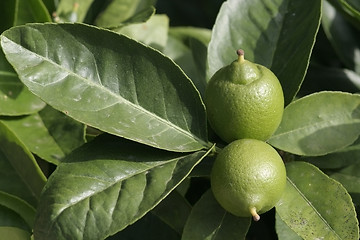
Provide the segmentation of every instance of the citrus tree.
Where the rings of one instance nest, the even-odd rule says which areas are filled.
[[[360,201],[360,143],[358,139],[360,131],[360,55],[360,6],[357,0],[304,1],[298,0],[227,0],[219,8],[212,28],[194,26],[173,26],[169,15],[156,13],[157,0],[128,1],[124,0],[103,1],[99,0],[1,0],[0,5],[4,12],[1,16],[0,107],[0,237],[6,239],[184,239],[324,239],[360,239],[357,212]],[[224,210],[214,198],[210,183],[210,175],[215,158],[228,144],[220,139],[207,123],[207,114],[203,99],[208,80],[220,69],[234,61],[235,50],[244,49],[247,59],[271,69],[280,81],[283,90],[285,107],[280,125],[266,142],[278,151],[286,167],[286,185],[279,201],[256,222],[250,217],[238,217]]]

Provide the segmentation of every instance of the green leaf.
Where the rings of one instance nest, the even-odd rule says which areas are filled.
[[[12,210],[13,211],[19,215],[26,223],[28,225],[29,229],[33,228],[34,221],[36,212],[35,208],[23,200],[13,195],[8,194],[4,192],[0,191],[0,205]]]
[[[319,92],[302,98],[295,101],[290,104],[285,108],[282,121],[279,127],[272,137],[269,139],[269,143],[275,147],[294,154],[311,156],[322,155],[339,150],[353,143],[358,137],[360,133],[360,95],[340,92]]]
[[[94,1],[95,0],[61,0],[58,5],[57,9],[54,15],[55,15],[55,19],[53,19],[57,22],[83,22],[89,9],[90,9],[91,5]]]
[[[180,240],[180,235],[163,222],[156,216],[150,212],[133,224],[128,227],[122,231],[105,239],[108,240],[131,239],[136,240],[140,239],[153,240]]]
[[[46,104],[29,91],[19,79],[17,75],[11,66],[6,59],[2,51],[0,51],[0,115],[11,116],[15,116],[34,113],[42,109]]]
[[[251,218],[244,218],[236,217],[225,211],[217,202],[213,196],[211,190],[208,190],[200,199],[194,206],[189,218],[185,226],[184,232],[182,238],[182,240],[219,239],[219,240],[226,239],[245,239],[246,234],[249,228],[251,222]]]
[[[30,233],[19,228],[13,227],[0,227],[0,236],[5,239],[18,240],[30,240]]]
[[[156,0],[112,0],[106,7],[103,11],[97,18],[95,21],[96,26],[109,27],[117,26],[122,23],[125,22],[134,16],[148,9],[152,9],[152,7],[156,2]]]
[[[330,177],[338,181],[346,188],[349,193],[355,193],[360,194],[360,187],[359,189],[360,183],[360,173],[359,171],[360,163],[356,163],[356,164],[351,165],[341,170],[330,175]]]
[[[161,50],[165,47],[167,40],[169,24],[169,18],[165,15],[153,15],[149,20],[144,23],[132,24],[125,26],[115,31],[117,32],[139,41],[154,48]]]
[[[163,52],[168,56],[172,58],[184,71],[187,75],[191,78],[199,92],[203,95],[206,85],[206,78],[207,56],[207,47],[211,37],[211,31],[207,29],[191,27],[171,27],[169,33],[169,38],[166,47]]]
[[[55,110],[50,107],[47,107],[40,112],[36,114],[19,117],[5,118],[0,118],[0,121],[16,134],[17,137],[27,146],[29,150],[45,160],[55,164],[58,164],[65,155],[70,153],[70,152],[84,143],[84,134],[85,129],[83,125],[78,122]]]
[[[359,239],[359,232],[358,221],[356,217],[356,213],[350,196],[342,185],[336,181],[330,178],[313,165],[303,162],[291,162],[286,165],[287,169],[287,186],[282,197],[276,206],[276,211],[284,222],[295,232],[304,239],[340,239],[355,240]]]
[[[14,28],[3,33],[1,37],[1,42],[7,58],[14,66],[21,79],[29,89],[54,108],[67,114],[77,120],[106,132],[166,150],[186,152],[194,151],[210,146],[207,140],[206,117],[204,105],[192,82],[188,79],[174,62],[160,53],[122,35],[81,24],[33,24]]]
[[[359,30],[350,25],[338,11],[326,1],[324,1],[323,8],[323,12],[322,23],[323,29],[335,50],[337,54],[345,66],[350,69],[360,74],[360,54],[355,54],[360,52],[360,41]]]
[[[0,9],[6,9],[6,11],[2,11],[2,13],[0,16],[0,33],[1,33],[7,29],[8,29],[13,26],[14,21],[14,17],[15,11],[16,1],[12,0],[2,0],[4,1],[0,1]],[[1,60],[0,62],[1,64]]]
[[[0,191],[7,193],[7,194],[15,196],[23,200],[35,208],[38,202],[39,197],[46,180],[32,155],[13,133],[1,122],[0,123]]]
[[[244,49],[246,59],[263,65],[271,69],[279,79],[283,87],[286,105],[291,102],[299,89],[307,69],[311,52],[314,44],[316,35],[320,24],[321,8],[321,1],[276,0],[271,2],[262,0],[250,1],[227,0],[222,6],[216,20],[208,50],[208,60],[209,66],[208,77],[210,77],[219,69],[224,66],[229,64],[236,59],[236,49]]]
[[[7,11],[14,11],[13,15],[11,16],[13,17],[12,26],[16,26],[34,22],[51,22],[52,20],[44,4],[41,0],[15,0],[15,5],[12,5],[10,9],[7,9]]]
[[[338,91],[354,93],[358,92],[360,89],[360,75],[356,74],[355,72],[348,69],[344,69],[332,67],[316,66],[310,66],[307,73],[306,78],[298,95],[298,97],[300,93],[302,96],[317,92],[324,91]]]
[[[187,200],[177,191],[172,191],[159,205],[154,208],[151,212],[174,230],[180,235],[182,234],[185,223],[189,216],[191,210],[191,206]]]
[[[39,204],[37,220],[35,226],[35,239],[39,240],[46,239],[102,239],[119,231],[138,220],[165,198],[190,172],[193,168],[208,153],[203,151],[186,154],[168,152],[104,134],[74,151],[65,161],[58,165],[57,169],[51,176],[44,190]]]
[[[313,164],[322,169],[339,169],[356,163],[360,157],[360,139],[356,140],[353,144],[345,148],[335,152],[322,156],[306,157],[304,157],[298,158],[302,161],[306,161]]]
[[[302,238],[295,233],[294,231],[289,228],[286,224],[280,217],[278,214],[279,213],[276,213],[275,218],[275,226],[277,235],[279,240],[300,240],[304,239]]]
[[[330,2],[333,6],[337,8],[348,21],[353,24],[353,26],[360,30],[360,25],[359,27],[360,19],[360,5],[358,0],[330,0],[327,2]]]
[[[32,229],[19,214],[12,210],[0,204],[0,228],[3,227],[15,227],[29,232],[33,230]]]

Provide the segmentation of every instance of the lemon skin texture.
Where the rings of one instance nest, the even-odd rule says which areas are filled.
[[[267,67],[244,60],[243,56],[231,64],[222,68],[215,73],[209,81],[205,91],[205,97],[204,97],[209,123],[214,132],[223,140],[228,143],[234,140],[244,138],[258,139],[265,141],[275,132],[281,122],[284,108],[284,100],[283,91],[280,83],[276,76]]]
[[[286,185],[286,170],[282,159],[275,149],[268,144],[262,141],[253,139],[241,139],[232,142],[223,149],[217,156],[212,169],[211,176],[211,188],[215,198],[224,209],[236,216],[245,217],[253,216],[255,220],[260,220],[258,214],[266,212],[273,208],[281,197]]]

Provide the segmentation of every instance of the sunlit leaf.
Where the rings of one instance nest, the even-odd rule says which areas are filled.
[[[81,239],[102,239],[119,231],[141,218],[167,196],[190,172],[193,168],[208,153],[203,151],[185,154],[164,151],[112,136],[103,135],[75,150],[65,161],[58,165],[57,169],[51,176],[43,192],[38,209],[38,215],[35,227],[35,239],[66,239],[70,238]]]
[[[173,61],[156,51],[122,35],[81,24],[34,24],[9,29],[1,37],[1,42],[7,58],[12,63],[20,78],[30,90],[56,109],[81,122],[106,132],[159,148],[175,151],[188,152],[206,148],[210,146],[207,140],[206,116],[204,106],[198,92],[193,84]]]
[[[300,162],[287,163],[287,178],[288,176],[287,186],[282,197],[276,206],[276,211],[284,222],[295,232],[304,239],[340,239],[355,240],[359,239],[359,229],[355,209],[350,196],[342,185],[336,181],[330,178],[319,170],[319,169],[308,163]]]
[[[339,150],[353,143],[358,137],[360,133],[360,95],[340,92],[319,92],[302,98],[295,101],[288,105],[285,109],[282,121],[279,127],[272,137],[269,139],[269,143],[280,149],[294,154],[311,156],[318,155],[322,155]]]

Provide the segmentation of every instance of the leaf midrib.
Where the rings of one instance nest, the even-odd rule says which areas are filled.
[[[329,224],[317,210],[311,202],[300,190],[292,180],[287,176],[287,180],[291,185],[298,193],[301,197],[313,210],[320,219],[331,231],[338,239],[342,239],[336,232]]]
[[[121,102],[125,102],[141,112],[143,112],[157,120],[165,125],[169,125],[170,129],[174,129],[183,135],[188,137],[189,139],[193,139],[197,142],[206,147],[206,141],[197,136],[192,133],[187,131],[179,126],[170,121],[165,121],[165,119],[151,112],[139,105],[133,103],[127,99],[121,97],[117,103]],[[73,72],[68,69],[45,57],[27,49],[3,35],[0,37],[8,40],[8,41],[22,49],[33,54],[38,57],[44,61],[56,66],[61,69],[74,76],[86,83],[97,88],[104,90],[116,99],[119,99],[119,95],[117,95],[101,84],[96,84],[92,81],[90,81],[74,72]],[[95,61],[96,70],[97,68],[97,62]],[[98,70],[96,75],[99,76]],[[91,51],[88,52],[92,54]]]

